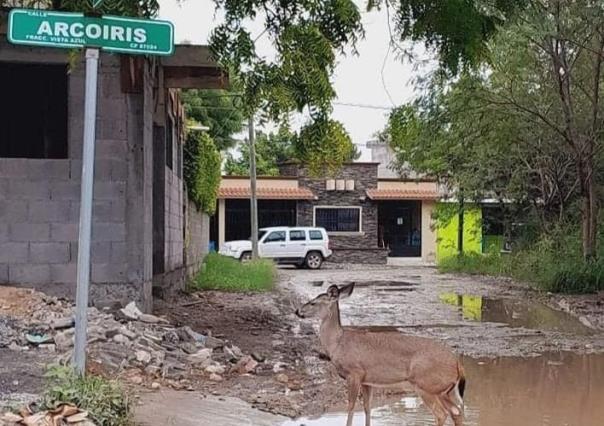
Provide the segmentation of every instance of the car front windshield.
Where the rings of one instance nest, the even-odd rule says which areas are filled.
[[[262,238],[266,233],[266,231],[264,230],[260,230],[258,233],[258,240],[260,241]],[[250,235],[249,240],[251,240],[251,236]]]

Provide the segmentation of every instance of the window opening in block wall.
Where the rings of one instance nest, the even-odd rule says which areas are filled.
[[[68,70],[66,64],[41,64],[0,62],[0,92],[2,99],[0,103],[0,157],[12,158],[61,159],[68,158]]]

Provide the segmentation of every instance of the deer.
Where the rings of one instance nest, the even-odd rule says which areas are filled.
[[[343,286],[332,285],[324,292],[297,309],[295,313],[300,318],[318,317],[320,321],[319,338],[322,347],[336,369],[339,376],[346,380],[348,395],[348,411],[346,426],[352,426],[355,406],[360,392],[362,395],[366,426],[371,426],[371,411],[373,388],[393,388],[410,383],[434,416],[437,426],[443,426],[450,416],[456,426],[463,426],[464,406],[463,399],[466,382],[462,363],[451,349],[433,339],[407,335],[394,331],[372,331],[342,327],[340,313],[339,301],[350,296],[354,289],[354,283]]]

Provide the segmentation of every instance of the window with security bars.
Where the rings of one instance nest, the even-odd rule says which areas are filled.
[[[361,208],[325,208],[317,207],[315,210],[315,226],[323,228],[329,232],[360,232],[360,222]]]

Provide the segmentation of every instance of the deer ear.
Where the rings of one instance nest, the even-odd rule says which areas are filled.
[[[342,299],[350,296],[352,293],[354,289],[355,283],[353,282],[347,285],[346,285],[339,288],[339,298]]]
[[[335,299],[339,298],[340,292],[337,286],[335,285],[331,285],[327,290],[326,294],[330,297],[330,298]]]

